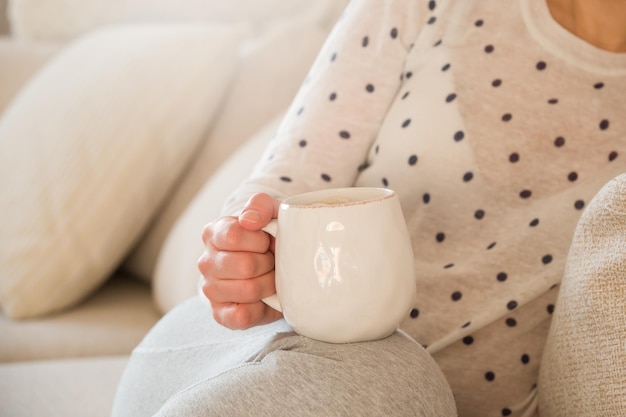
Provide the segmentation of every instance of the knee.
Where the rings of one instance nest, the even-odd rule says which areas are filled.
[[[366,400],[378,404],[378,409],[373,403],[368,406],[377,411],[370,415],[411,416],[457,416],[455,401],[451,389],[439,367],[427,351],[414,341],[398,332],[390,337],[364,346],[365,354],[360,355],[362,359],[358,361],[358,355],[353,355],[355,359],[348,362],[359,376],[358,380]],[[370,367],[369,371],[360,371],[366,367]]]
[[[280,417],[296,415],[305,416],[436,416],[445,417],[457,415],[452,393],[443,375],[428,353],[418,345],[401,335],[397,334],[381,341],[355,344],[337,345],[318,342],[295,335],[280,338],[251,362],[188,389],[171,398],[160,411],[159,417],[182,415],[210,417],[217,415],[244,416],[250,415]]]

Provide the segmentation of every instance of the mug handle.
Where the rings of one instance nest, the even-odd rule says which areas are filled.
[[[282,308],[280,302],[276,293],[272,295],[262,299],[265,304],[278,311],[282,313]],[[276,238],[278,227],[278,223],[277,219],[272,219],[268,224],[261,229],[263,231],[267,233]]]

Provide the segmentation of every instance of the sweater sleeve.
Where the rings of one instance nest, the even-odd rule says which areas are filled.
[[[275,135],[249,178],[242,183],[224,206],[223,214],[236,214],[253,193],[265,192],[278,198],[317,189],[353,186],[388,109],[401,84],[401,76],[407,54],[419,30],[419,25],[429,6],[422,0],[352,0],[331,32]]]

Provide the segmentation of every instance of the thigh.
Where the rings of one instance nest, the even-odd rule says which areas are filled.
[[[209,306],[194,298],[172,311],[157,324],[134,351],[119,386],[112,416],[212,416],[217,415],[240,416],[322,416],[344,415],[377,416],[456,416],[452,394],[440,370],[423,348],[403,334],[397,333],[388,338],[373,342],[339,345],[319,342],[294,334],[284,320],[244,331],[231,331],[214,322]]]
[[[171,397],[177,393],[240,365],[257,355],[278,334],[292,330],[284,321],[278,321],[269,325],[256,327],[247,331],[233,331],[225,328],[214,321],[210,307],[198,298],[194,298],[176,308],[162,318],[134,350],[119,384],[113,408],[113,417],[129,417],[152,416]]]
[[[440,417],[457,416],[451,391],[438,367],[422,347],[399,332],[385,339],[373,342],[338,345],[315,341],[290,332],[276,334],[258,353],[236,367],[192,385],[171,397],[159,411],[158,416],[270,416],[274,417],[293,416],[436,416]]]

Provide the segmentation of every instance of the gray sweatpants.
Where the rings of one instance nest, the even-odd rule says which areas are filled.
[[[134,351],[119,387],[113,411],[113,417],[168,416],[273,416],[421,416],[444,417],[457,415],[451,391],[442,373],[426,351],[409,337],[399,332],[379,341],[339,345],[316,341],[294,334],[284,320],[244,331],[232,331],[224,328],[213,321],[210,308],[198,299],[192,299],[165,316]]]

